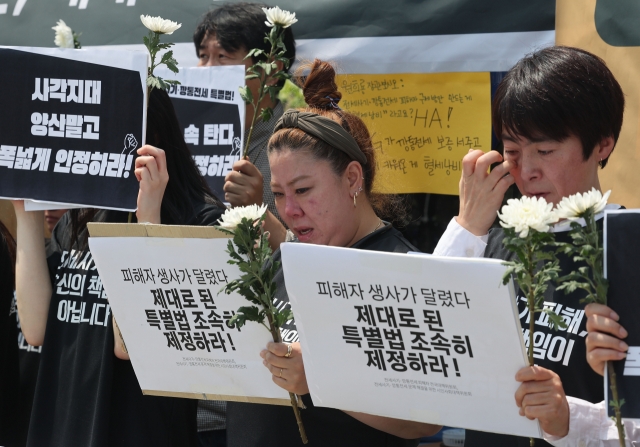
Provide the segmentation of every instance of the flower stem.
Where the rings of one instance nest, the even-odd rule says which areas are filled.
[[[616,425],[618,432],[620,444],[621,447],[625,447],[625,436],[624,427],[622,421],[619,398],[618,394],[617,385],[617,380],[615,371],[613,365],[613,363],[609,361],[607,364],[608,376],[609,374],[610,388],[614,402],[614,406],[613,404],[615,415]]]
[[[300,434],[303,444],[308,444],[308,439],[306,433],[301,417],[300,411],[296,395],[293,393],[289,392],[290,401],[296,419]],[[268,319],[271,333],[273,338],[273,342],[282,343],[282,340],[279,328],[275,327],[272,317],[268,314]]]
[[[533,352],[534,342],[535,320],[535,291],[533,286],[533,282],[535,273],[534,271],[535,267],[533,260],[534,247],[529,244],[527,252],[528,270],[529,280],[530,278],[528,300],[527,298],[529,313],[529,335],[528,356],[529,366],[534,366]],[[534,447],[535,443],[535,439],[530,436],[530,447]]]

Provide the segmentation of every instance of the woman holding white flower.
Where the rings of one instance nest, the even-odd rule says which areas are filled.
[[[397,230],[380,219],[377,213],[386,207],[385,198],[371,191],[375,176],[375,156],[368,130],[358,117],[339,109],[340,94],[335,83],[335,71],[330,64],[316,60],[311,67],[303,88],[308,109],[287,111],[276,125],[276,130],[269,142],[268,151],[272,174],[271,185],[279,213],[300,242],[379,251],[406,252],[415,250]],[[300,411],[310,446],[416,446],[420,437],[436,433],[438,426],[312,406],[304,368],[304,355],[297,340],[296,323],[289,321],[284,327],[284,343],[270,343],[261,354],[265,366],[277,385],[290,392],[301,395],[306,408]],[[235,447],[273,447],[301,446],[301,439],[293,412],[287,407],[229,402],[227,413],[228,444]],[[288,306],[288,297],[281,268],[274,279],[277,288],[274,303],[276,307]],[[280,260],[280,252],[275,252],[274,261]]]
[[[87,222],[123,223],[135,218],[131,213],[93,209],[71,210],[62,217],[53,232],[51,240],[52,254],[46,258],[42,233],[42,212],[25,212],[22,201],[13,201],[18,223],[16,289],[21,327],[27,341],[33,346],[43,346],[27,444],[32,447],[69,447],[154,446],[177,447],[196,445],[196,401],[143,395],[128,357],[124,343],[112,314],[87,243]],[[213,225],[225,207],[213,196],[197,169],[185,142],[169,96],[165,91],[154,89],[150,93],[147,117],[147,144],[138,149],[134,172],[139,182],[137,222],[197,225]]]
[[[601,59],[583,50],[564,47],[551,47],[536,52],[518,62],[508,73],[497,89],[493,104],[493,129],[504,145],[504,157],[494,150],[488,153],[472,149],[463,159],[463,171],[460,183],[460,213],[451,222],[433,254],[448,256],[480,256],[510,260],[512,255],[503,245],[504,231],[491,228],[507,190],[514,182],[523,196],[557,206],[566,197],[579,193],[588,193],[592,199],[602,198],[597,169],[605,167],[619,136],[623,117],[624,97],[619,84]],[[536,314],[534,340],[534,359],[537,366],[521,370],[515,378],[523,383],[515,398],[523,416],[539,419],[542,429],[550,436],[565,437],[570,413],[570,396],[594,403],[603,401],[602,378],[592,371],[586,361],[584,304],[580,303],[585,294],[580,291],[566,294],[550,285],[544,297],[569,326],[556,332],[542,314]],[[468,431],[466,445],[476,447],[529,445],[529,439]],[[539,212],[537,222],[524,208],[519,215],[511,216],[513,225],[541,229],[549,225],[548,213]],[[558,242],[571,242],[567,221],[551,226]],[[527,345],[529,336],[529,316],[524,298],[518,294],[518,302]],[[560,256],[561,277],[579,267],[569,258]],[[544,441],[537,441],[535,446],[546,445]],[[489,166],[499,163],[490,173]]]

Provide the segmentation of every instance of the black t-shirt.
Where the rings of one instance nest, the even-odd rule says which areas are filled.
[[[52,235],[53,253],[48,259],[52,277],[53,294],[51,300],[29,430],[28,447],[54,447],[177,446],[194,446],[197,441],[196,414],[197,400],[143,396],[130,362],[117,359],[113,353],[114,347],[111,309],[89,249],[69,249],[71,236],[70,216],[68,212],[61,218]],[[190,225],[211,225],[220,217],[222,210],[213,205],[194,203],[194,215],[183,224]],[[127,213],[101,211],[106,222],[127,222]]]
[[[36,347],[28,344],[21,330],[17,308],[16,298],[14,293],[12,312],[15,322],[17,333],[17,338],[19,353],[19,369],[20,373],[19,390],[20,398],[18,408],[18,417],[19,419],[17,427],[18,435],[18,445],[22,446],[26,445],[27,436],[33,399],[35,393],[35,389],[40,360],[41,346]]]
[[[227,433],[228,445],[235,447],[288,447],[303,446],[292,408],[287,406],[252,404],[229,402],[227,408]],[[340,410],[314,406],[309,394],[302,396],[306,409],[300,411],[309,442],[308,446],[337,447],[341,446],[394,447],[418,446],[418,440],[406,440],[375,429],[353,418]],[[357,242],[352,248],[377,251],[404,253],[417,250],[393,227],[387,225]],[[274,278],[277,287],[274,303],[277,307],[288,305],[289,301],[284,281],[283,272],[281,268]],[[293,322],[281,329],[283,340],[290,343],[298,340],[298,334]],[[280,260],[280,250],[274,253],[274,261]]]
[[[566,395],[582,399],[594,403],[604,400],[603,379],[591,369],[586,360],[586,351],[585,338],[587,334],[584,310],[585,305],[579,302],[586,294],[583,290],[568,294],[563,291],[556,292],[556,284],[550,284],[545,294],[545,303],[551,304],[558,315],[562,316],[569,328],[556,331],[549,327],[545,313],[536,314],[534,340],[534,358],[535,364],[553,371],[560,377]],[[466,431],[465,447],[529,447],[529,438],[510,436],[474,431]],[[490,231],[485,257],[512,261],[515,255],[503,246],[504,232],[501,228]],[[526,347],[529,342],[529,315],[524,295],[518,288],[517,293],[517,301]],[[575,270],[584,264],[577,264],[571,259],[563,255],[559,256],[561,276]],[[557,242],[572,242],[568,231],[555,233]],[[539,438],[536,442],[536,447],[551,446]],[[602,221],[598,221],[599,228],[602,229]]]
[[[19,403],[19,374],[18,351],[16,340],[17,335],[13,312],[14,279],[13,266],[4,238],[0,234],[0,446],[12,447],[18,445],[18,415],[16,409]]]
[[[14,292],[13,306],[12,312],[15,316],[19,353],[19,359],[20,381],[19,389],[20,399],[18,409],[19,417],[18,428],[18,445],[22,446],[26,445],[28,431],[33,400],[39,367],[40,355],[42,347],[29,345],[22,332],[17,309],[17,300]],[[51,253],[50,244],[50,239],[45,239],[45,250],[48,257]]]

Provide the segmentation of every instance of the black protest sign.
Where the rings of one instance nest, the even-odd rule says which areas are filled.
[[[243,66],[228,67],[189,68],[183,69],[176,75],[167,73],[167,78],[177,79],[181,84],[177,86],[172,86],[169,92],[183,132],[184,138],[190,149],[197,167],[214,193],[220,198],[225,198],[223,189],[225,177],[232,169],[234,163],[240,159],[242,151],[243,133],[244,104],[238,92],[238,86],[244,84],[244,75]]]
[[[5,86],[5,92],[0,99],[0,197],[19,198],[78,204],[96,207],[135,210],[138,184],[133,172],[136,151],[144,142],[145,95],[139,70],[119,68],[100,64],[117,58],[115,51],[87,53],[79,50],[41,50],[41,54],[28,50],[0,48],[0,85]],[[144,53],[134,55],[130,52],[121,59],[147,58]]]
[[[608,304],[620,317],[619,323],[628,331],[628,336],[623,340],[630,346],[626,359],[614,362],[619,398],[625,401],[621,408],[623,418],[640,418],[640,328],[637,323],[640,319],[640,302],[637,297],[640,289],[640,276],[637,272],[637,268],[640,263],[640,210],[623,211],[607,213],[605,219],[605,251],[606,273],[609,281]],[[610,390],[606,388],[607,403],[613,399]],[[609,416],[613,416],[613,408],[609,406]]]

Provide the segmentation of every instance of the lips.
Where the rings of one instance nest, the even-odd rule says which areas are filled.
[[[536,193],[528,193],[527,195],[530,197],[542,198],[546,198],[546,196],[550,193],[544,193],[538,192]]]
[[[294,233],[298,238],[301,242],[306,242],[310,240],[313,234],[313,228],[309,227],[296,227],[292,229]]]

